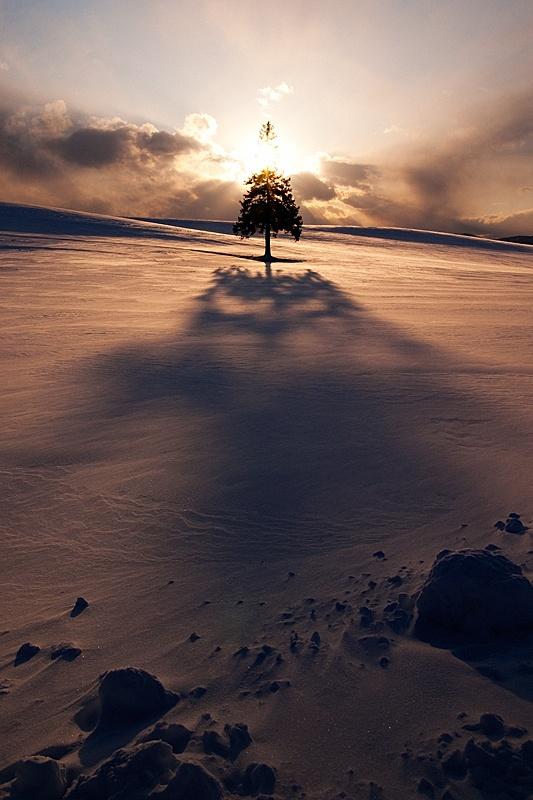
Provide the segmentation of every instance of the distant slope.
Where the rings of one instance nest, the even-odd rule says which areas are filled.
[[[138,221],[161,225],[214,232],[214,233],[227,234],[233,235],[233,223],[228,221],[214,220],[197,220],[169,218],[145,218],[139,217],[134,219]]]
[[[461,234],[457,234],[417,229],[378,227],[346,226],[324,226],[315,225],[306,227],[306,233],[323,233],[386,239],[427,244],[466,247],[508,251],[513,245],[511,241],[489,239]],[[521,251],[533,253],[533,249],[528,245]]]
[[[161,238],[184,241],[188,239],[187,230],[204,232],[215,236],[232,234],[232,222],[215,220],[191,220],[164,218],[127,218],[48,207],[0,202],[0,231],[57,235]],[[509,251],[513,249],[533,254],[533,237],[512,237],[507,240],[495,240],[469,236],[415,229],[378,227],[309,225],[304,227],[304,238],[309,240],[336,239],[341,236],[385,239],[426,244]]]
[[[381,227],[346,226],[307,225],[304,228],[304,236],[311,239],[322,238],[321,234],[328,234],[397,240],[398,241],[476,248],[509,250],[509,243],[533,245],[533,237],[511,237],[507,239],[491,239],[463,234],[456,234],[416,229]],[[228,221],[212,220],[199,220],[164,218],[137,218],[141,221],[185,228],[209,231],[224,234],[233,234],[233,223]]]
[[[524,244],[533,245],[533,236],[521,235],[514,236],[506,237],[501,237],[501,241]]]
[[[52,235],[140,237],[182,239],[188,238],[175,228],[160,223],[156,224],[125,218],[69,210],[58,208],[6,203],[1,202],[0,207],[0,231],[8,232],[48,234]]]

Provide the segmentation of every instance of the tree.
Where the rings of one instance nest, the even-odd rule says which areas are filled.
[[[272,261],[271,250],[271,236],[276,237],[279,232],[287,232],[297,241],[301,238],[303,221],[293,197],[291,189],[290,178],[285,177],[271,166],[265,166],[261,171],[253,174],[245,183],[250,187],[243,196],[239,217],[233,228],[233,232],[243,238],[248,238],[258,232],[264,234],[265,240],[264,260],[268,262]],[[272,123],[266,122],[262,127],[260,133],[260,141],[268,147],[273,145],[275,135]]]

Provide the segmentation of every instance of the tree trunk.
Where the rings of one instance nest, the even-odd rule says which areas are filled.
[[[267,173],[266,187],[267,191],[267,216],[265,228],[265,247],[264,260],[267,262],[271,262],[272,258],[271,253],[271,247],[270,243],[271,239],[271,207],[270,184],[270,179],[268,171]]]
[[[271,242],[270,226],[269,222],[265,227],[265,246],[264,261],[271,261],[272,258],[271,253],[271,246],[270,242]]]

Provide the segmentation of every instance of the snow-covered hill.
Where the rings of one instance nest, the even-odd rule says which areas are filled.
[[[64,762],[85,772],[142,733],[137,725],[105,738],[86,730],[97,677],[109,668],[131,665],[153,672],[182,699],[166,716],[195,731],[190,757],[202,760],[201,733],[237,721],[247,723],[254,741],[236,766],[260,760],[277,767],[277,797],[337,797],[403,799],[412,797],[443,732],[466,737],[461,725],[490,710],[510,723],[533,728],[527,669],[528,651],[466,660],[390,628],[385,618],[392,602],[410,606],[439,550],[496,545],[532,575],[530,535],[502,534],[492,525],[510,511],[520,513],[526,525],[533,519],[533,281],[533,248],[433,233],[308,228],[301,242],[275,241],[271,276],[259,261],[261,240],[243,242],[218,231],[169,226],[4,203],[0,208],[1,537],[0,584],[0,768],[6,781],[17,758],[54,745]],[[359,610],[364,605],[388,640],[386,664],[366,649]],[[27,641],[42,648],[33,658],[14,666],[15,653]],[[82,650],[73,661],[50,658],[62,642]],[[73,618],[69,611],[78,595],[87,598],[89,607]],[[206,757],[209,768],[222,778],[226,762]],[[316,631],[321,647],[308,647]]]

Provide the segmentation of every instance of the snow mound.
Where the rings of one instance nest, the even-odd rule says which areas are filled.
[[[445,554],[436,560],[418,598],[418,628],[424,630],[439,627],[476,637],[485,637],[491,634],[504,634],[512,631],[533,627],[533,585],[523,576],[521,568],[504,556],[484,550],[463,550]]]

